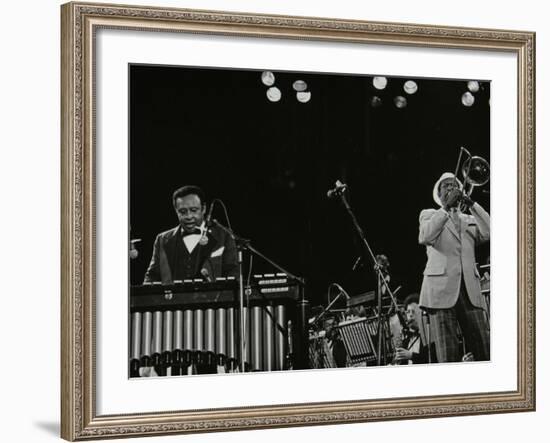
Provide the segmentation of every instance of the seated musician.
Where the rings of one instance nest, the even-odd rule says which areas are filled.
[[[339,368],[346,367],[347,363],[347,353],[339,331],[336,327],[338,323],[334,317],[330,317],[325,320],[324,328],[326,332],[325,336],[328,341],[329,347],[331,352],[333,361],[335,366]]]
[[[173,194],[172,201],[179,222],[178,226],[157,235],[154,245],[152,257],[144,278],[144,284],[159,281],[165,284],[170,284],[177,280],[201,278],[207,281],[213,281],[218,277],[237,277],[238,271],[238,263],[236,246],[234,241],[227,233],[217,226],[206,226],[205,220],[206,206],[204,193],[199,187],[188,185],[177,189]]]
[[[405,338],[402,346],[396,349],[395,361],[406,362],[409,364],[416,364],[429,363],[430,359],[429,350],[423,327],[422,316],[419,306],[419,295],[415,293],[409,295],[404,302],[407,325],[409,329],[409,333]],[[435,346],[432,342],[431,351],[431,363],[436,362]]]

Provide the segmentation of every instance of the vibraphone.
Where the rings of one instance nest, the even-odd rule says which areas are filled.
[[[217,373],[221,367],[224,373],[238,370],[240,359],[239,324],[239,300],[238,281],[222,278],[212,282],[206,282],[200,279],[177,281],[172,285],[153,284],[131,287],[130,306],[130,377],[139,377],[141,367],[154,367],[157,375],[178,375],[187,374],[190,368],[195,368],[197,373]],[[303,319],[307,317],[303,310],[307,303],[302,301],[300,286],[283,274],[255,275],[245,290],[244,309],[245,335],[245,368],[250,371],[268,371],[292,369],[292,353],[303,348]]]

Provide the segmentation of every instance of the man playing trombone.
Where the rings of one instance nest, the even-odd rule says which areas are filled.
[[[448,172],[443,174],[435,184],[432,196],[441,209],[426,209],[421,212],[419,218],[419,243],[426,246],[427,257],[420,297],[420,306],[428,312],[430,321],[432,338],[436,346],[437,362],[457,362],[462,360],[463,351],[460,347],[457,332],[459,325],[462,332],[467,350],[473,354],[475,360],[482,361],[490,359],[489,327],[484,310],[485,306],[480,287],[480,277],[475,264],[475,246],[489,240],[490,226],[490,216],[479,204],[474,202],[467,193],[463,193],[463,186],[453,173]],[[462,207],[469,209],[470,214],[462,213]]]

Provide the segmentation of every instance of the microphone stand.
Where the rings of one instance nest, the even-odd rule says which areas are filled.
[[[303,287],[305,283],[304,279],[296,276],[286,270],[253,247],[250,240],[239,236],[231,229],[222,224],[215,219],[211,219],[211,223],[217,226],[229,235],[235,242],[237,246],[238,252],[239,282],[239,316],[240,342],[241,370],[244,374],[245,370],[245,358],[246,354],[245,337],[244,310],[244,299],[245,291],[244,284],[243,261],[243,251],[247,251],[263,259],[281,272],[285,273],[290,278],[295,280]],[[303,295],[303,290],[302,293],[302,305],[305,301]]]
[[[382,294],[382,289],[385,288],[391,298],[393,304],[397,309],[394,295],[390,288],[388,283],[384,277],[382,270],[376,259],[376,257],[372,250],[360,225],[353,211],[346,198],[345,193],[346,187],[344,187],[339,191],[334,192],[340,199],[350,217],[363,246],[363,255],[370,258],[374,266],[374,269],[377,275],[378,314],[378,325],[377,329],[378,333],[378,348],[377,363],[379,367],[382,362],[382,349],[385,349],[385,344],[382,337],[383,333]],[[384,351],[384,364],[386,361],[386,356]]]
[[[430,318],[429,314],[426,310],[422,310],[422,316],[426,318],[427,326],[427,336],[428,356],[428,363],[431,364],[432,362],[431,338],[431,333]]]

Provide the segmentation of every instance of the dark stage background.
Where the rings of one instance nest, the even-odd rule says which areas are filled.
[[[359,251],[359,244],[343,206],[336,200],[328,200],[326,194],[338,178],[349,185],[349,200],[374,251],[389,256],[393,287],[403,286],[398,295],[400,299],[412,292],[419,292],[425,260],[425,249],[418,244],[418,215],[423,208],[435,207],[431,188],[442,172],[455,170],[460,145],[490,161],[490,131],[489,82],[482,82],[472,107],[462,105],[460,96],[467,91],[466,80],[414,79],[419,89],[413,96],[403,93],[404,78],[388,77],[388,87],[380,91],[374,88],[371,76],[275,72],[275,84],[282,92],[281,100],[275,103],[268,101],[260,71],[209,69],[135,65],[130,67],[130,202],[131,238],[142,238],[137,259],[131,261],[131,284],[140,284],[149,261],[156,234],[178,225],[171,201],[172,191],[185,184],[197,184],[205,190],[209,200],[216,197],[225,201],[233,229],[240,235],[251,239],[255,247],[290,271],[307,280],[306,296],[314,305],[326,302],[327,287],[332,282],[340,283],[351,295],[375,289],[376,281],[370,266],[355,271],[351,270]],[[298,79],[306,81],[312,96],[308,103],[299,103],[291,84]],[[477,188],[472,196],[489,211],[489,195]],[[275,272],[273,268],[255,259],[253,272]],[[392,103],[396,95],[405,96],[409,104],[400,110]],[[486,244],[477,256],[484,262],[490,249]],[[381,107],[370,106],[373,94],[382,99]],[[217,206],[213,216],[223,222],[223,212]]]

